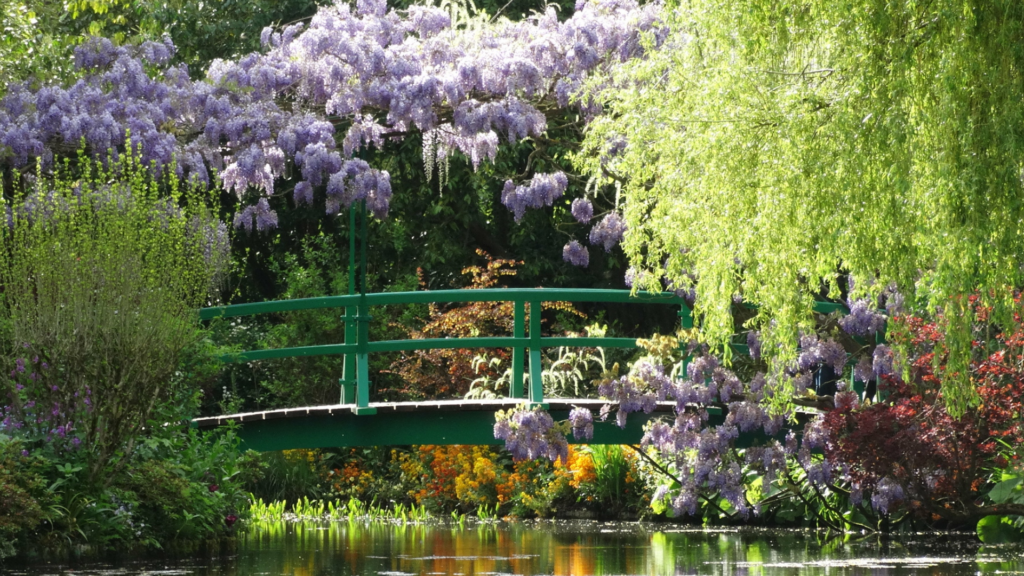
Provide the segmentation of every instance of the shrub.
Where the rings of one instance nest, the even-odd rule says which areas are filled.
[[[32,456],[22,449],[21,443],[0,437],[0,500],[3,504],[0,508],[0,559],[15,555],[15,545],[19,538],[35,529],[45,516],[43,506],[47,503],[45,482],[40,472],[43,463],[40,458]]]
[[[109,485],[115,469],[124,464],[155,405],[170,395],[169,388],[184,350],[200,338],[196,312],[207,296],[226,254],[226,229],[208,216],[202,195],[177,182],[171,170],[158,180],[130,153],[102,163],[81,157],[75,166],[67,164],[52,178],[37,177],[25,190],[4,190],[8,226],[0,228],[0,281],[4,295],[0,313],[5,371],[0,372],[0,390],[6,393],[5,428],[23,436],[32,448],[56,439],[74,442],[85,456],[88,479]]]

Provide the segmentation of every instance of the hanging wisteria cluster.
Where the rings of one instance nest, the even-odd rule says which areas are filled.
[[[866,383],[894,375],[892,350],[883,344],[865,346],[873,351],[864,356],[847,352],[838,335],[805,334],[800,337],[798,358],[782,373],[773,377],[760,372],[746,383],[702,347],[689,349],[691,356],[684,367],[669,368],[659,356],[647,356],[633,363],[627,375],[598,381],[598,394],[611,402],[602,408],[599,419],[606,420],[613,415],[615,424],[624,428],[631,413],[651,414],[660,407],[673,409],[673,418],[655,418],[647,425],[641,445],[663,465],[668,476],[653,495],[655,502],[680,514],[698,515],[704,502],[724,497],[736,513],[744,517],[760,513],[759,505],[748,500],[744,478],[745,470],[759,473],[766,487],[779,478],[791,484],[797,476],[821,493],[849,492],[855,506],[866,499],[878,514],[889,514],[904,498],[900,485],[885,475],[869,486],[855,480],[846,467],[827,457],[836,448],[824,413],[813,417],[800,428],[801,434],[783,428],[794,413],[772,414],[764,400],[785,384],[793,388],[793,396],[840,413],[848,413],[861,405],[861,397],[840,381],[821,405],[814,386],[815,377],[820,378],[824,367],[839,377],[850,364],[854,380]],[[586,437],[592,434],[593,416],[584,408],[573,409],[569,422],[559,424],[533,410],[522,409],[505,414],[495,427],[496,438],[504,439],[517,458],[557,451],[550,447],[563,445],[557,436],[571,427],[578,439],[583,426],[589,427]],[[868,305],[866,300],[857,300],[839,324],[851,336],[862,337],[884,329],[886,315]],[[766,440],[742,451],[735,450],[737,438],[760,433]],[[747,346],[755,361],[761,354],[760,332],[747,332]],[[725,417],[717,420],[709,415],[709,407],[724,408]],[[888,295],[889,302],[899,298],[895,291]]]
[[[127,132],[147,163],[160,170],[173,165],[178,172],[207,183],[213,169],[224,187],[243,198],[251,188],[272,195],[277,181],[286,175],[296,182],[291,194],[297,204],[307,204],[323,193],[328,214],[364,199],[375,216],[386,217],[392,192],[389,174],[354,156],[362,149],[418,131],[424,136],[427,166],[459,150],[476,166],[483,160],[494,160],[499,144],[539,136],[547,130],[546,114],[575,104],[588,119],[601,111],[594,103],[571,104],[571,99],[591,73],[642,55],[641,33],[654,30],[656,44],[665,36],[657,27],[661,7],[655,3],[641,7],[633,0],[581,0],[570,18],[560,23],[553,9],[520,22],[480,18],[453,29],[448,13],[436,7],[414,6],[405,11],[388,10],[384,0],[359,0],[353,10],[346,2],[323,8],[308,23],[262,32],[265,50],[233,61],[214,61],[203,80],[192,80],[184,66],[167,66],[175,50],[169,39],[126,48],[97,37],[76,50],[76,64],[88,73],[72,86],[11,86],[0,105],[0,168],[28,169],[37,159],[47,168],[55,157],[70,154],[82,146],[101,157],[123,145]],[[526,209],[548,206],[567,189],[565,174],[536,174],[528,184],[506,183],[502,199],[519,221]],[[238,212],[234,225],[248,231],[274,228],[278,220],[264,198]],[[614,229],[598,233],[598,242],[608,249],[622,234]]]
[[[564,463],[568,458],[568,445],[565,437],[566,429],[565,423],[556,423],[547,412],[537,407],[531,408],[527,405],[523,405],[518,408],[507,411],[499,411],[496,415],[496,423],[494,427],[494,437],[505,441],[507,449],[518,459],[533,459],[545,457],[553,461],[561,459]]]

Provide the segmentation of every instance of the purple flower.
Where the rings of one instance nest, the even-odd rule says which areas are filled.
[[[824,425],[824,420],[821,416],[805,424],[802,442],[802,447],[812,450],[820,449],[825,447],[829,440],[828,432]]]
[[[883,514],[888,514],[896,505],[904,500],[904,492],[901,486],[889,477],[885,477],[876,485],[871,498],[872,507],[877,511]]]
[[[629,267],[626,271],[624,275],[624,283],[627,288],[633,288],[634,283],[636,278],[636,269],[633,267]]]
[[[875,376],[872,365],[872,361],[866,357],[862,357],[855,366],[853,371],[854,379],[858,381],[866,383],[874,379]]]
[[[760,331],[753,331],[748,332],[747,339],[747,344],[751,358],[755,360],[755,361],[760,359],[761,351],[761,346]]]
[[[872,365],[873,370],[876,376],[888,376],[893,374],[893,354],[890,348],[884,344],[876,346],[873,356]]]
[[[847,354],[844,348],[838,343],[830,339],[820,344],[819,353],[823,364],[832,366],[837,374],[841,374],[846,363],[847,359]]]
[[[589,253],[586,247],[582,246],[578,241],[572,240],[563,247],[563,260],[570,263],[575,266],[587,267],[589,263]]]
[[[590,201],[584,198],[577,198],[572,203],[571,208],[571,212],[574,218],[579,222],[584,224],[589,223],[593,216],[593,207]]]
[[[612,248],[621,241],[628,227],[617,212],[613,212],[605,216],[597,225],[592,228],[589,236],[589,240],[592,245],[599,245],[603,246],[606,252],[610,252]]]
[[[572,426],[572,435],[578,439],[593,439],[593,417],[590,409],[576,407],[570,412],[569,419]]]
[[[854,336],[866,337],[874,334],[885,327],[885,317],[871,309],[871,301],[867,299],[860,299],[850,304],[850,313],[839,320],[840,327],[846,332]]]
[[[514,213],[516,222],[521,220],[527,208],[540,208],[546,206],[552,206],[555,199],[562,196],[568,184],[568,180],[564,173],[559,172],[551,174],[535,174],[528,186],[516,186],[510,179],[505,182],[501,197],[502,203]]]
[[[710,378],[714,371],[719,365],[717,358],[709,355],[705,355],[692,360],[687,367],[687,374],[690,380],[696,383],[703,384],[707,378]]]

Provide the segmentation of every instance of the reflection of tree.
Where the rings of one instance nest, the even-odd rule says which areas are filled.
[[[714,575],[718,576],[822,573],[837,569],[844,573],[869,573],[883,555],[888,563],[903,565],[919,561],[914,555],[925,553],[933,558],[962,556],[963,544],[944,535],[945,549],[935,541],[893,542],[883,543],[874,538],[858,541],[822,540],[816,533],[799,531],[717,531],[674,524],[650,531],[634,524],[561,523],[540,525],[518,524],[484,524],[465,526],[441,523],[398,526],[384,522],[305,522],[299,523],[267,522],[255,525],[240,538],[239,555],[232,574],[378,574],[382,572],[462,574],[468,576],[499,573],[573,575]],[[980,573],[1024,571],[1024,560],[977,563]],[[931,574],[949,573],[950,566],[938,565]]]

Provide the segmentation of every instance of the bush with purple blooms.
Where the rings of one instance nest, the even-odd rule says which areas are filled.
[[[499,416],[494,432],[517,457],[558,457],[570,428],[578,436],[592,434],[593,426],[625,426],[631,413],[652,413],[659,403],[673,406],[674,416],[648,422],[640,451],[660,484],[651,501],[653,511],[675,517],[747,523],[794,523],[838,530],[890,530],[907,521],[940,521],[949,526],[969,526],[993,509],[967,500],[987,474],[982,467],[1001,452],[993,438],[1017,438],[1022,432],[1007,394],[1020,383],[984,385],[983,425],[949,419],[934,391],[915,395],[914,390],[925,390],[937,380],[929,372],[938,331],[916,319],[903,317],[898,322],[901,350],[908,344],[905,323],[910,322],[915,383],[902,382],[894,351],[887,345],[864,345],[835,330],[853,330],[854,324],[823,317],[823,333],[801,335],[797,360],[779,377],[757,372],[745,378],[699,348],[683,363],[678,341],[665,347],[665,337],[637,341],[649,354],[632,362],[626,375],[605,377],[599,384],[600,395],[610,401],[596,422],[587,409],[574,409],[567,422],[556,422],[537,408]],[[978,363],[977,375],[991,379],[1009,375],[1006,353],[998,352]],[[782,386],[792,386],[796,399],[785,414],[772,413],[765,402]],[[849,388],[884,381],[886,396],[864,395]],[[828,392],[822,392],[825,367],[842,379]],[[1002,513],[1020,509],[1016,503],[1000,501]],[[960,504],[954,509],[942,508],[943,502],[954,496]],[[1020,335],[997,337],[1019,346]],[[762,365],[739,363],[745,372]],[[1003,474],[1007,487],[1017,476]],[[752,332],[750,348],[760,343]],[[853,336],[865,336],[864,330],[855,329]]]
[[[174,421],[184,412],[195,412],[198,395],[176,398],[157,407],[147,431],[129,439],[134,446],[124,457],[123,466],[114,468],[101,480],[90,479],[87,472],[91,461],[78,439],[73,422],[86,416],[90,408],[87,402],[45,415],[24,395],[20,400],[24,410],[13,410],[7,405],[0,431],[0,491],[5,505],[0,507],[0,558],[19,555],[26,559],[60,558],[70,554],[97,555],[110,550],[156,549],[190,551],[206,543],[235,533],[226,519],[246,512],[248,497],[243,488],[259,470],[252,455],[240,453],[233,430],[202,433]]]

